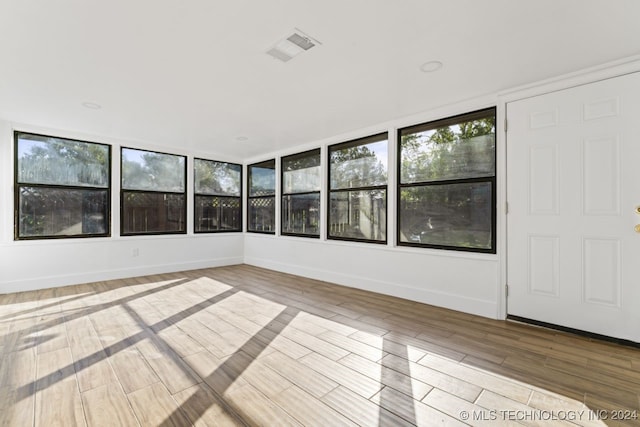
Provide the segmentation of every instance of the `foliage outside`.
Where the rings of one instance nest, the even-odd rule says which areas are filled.
[[[388,140],[386,140],[334,149],[330,149],[330,187],[331,193],[329,205],[329,236],[343,238],[359,240],[382,241],[386,240],[386,195],[387,173],[386,161]],[[347,191],[354,188],[360,189],[356,191]]]
[[[194,159],[194,171],[195,193],[198,194],[209,195],[232,196],[240,197],[241,193],[241,165],[200,159]]]
[[[399,222],[401,242],[491,250],[492,240],[492,181],[495,176],[495,116],[403,135],[400,142],[400,213]]]
[[[18,206],[18,237],[47,237],[85,235],[103,235],[108,233],[108,209],[107,190],[110,180],[110,147],[105,145],[23,133],[16,133],[17,165],[16,175],[19,193]]]
[[[122,148],[122,188],[126,190],[135,190],[180,193],[185,192],[185,157],[148,151]]]

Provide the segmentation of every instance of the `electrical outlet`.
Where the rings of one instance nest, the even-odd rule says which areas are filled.
[[[139,249],[137,248],[133,248],[132,251],[132,257],[138,257],[139,255]]]

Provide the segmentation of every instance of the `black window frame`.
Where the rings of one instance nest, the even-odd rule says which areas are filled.
[[[290,193],[286,193],[284,187],[284,173],[285,175],[284,165],[286,161],[309,157],[317,155],[320,169],[322,171],[321,148],[317,148],[281,157],[280,162],[280,187],[281,191],[280,200],[280,225],[281,235],[288,236],[312,238],[320,239],[321,230],[321,224],[318,225],[318,234],[304,233],[286,232],[284,226],[283,203],[285,196],[302,196],[316,194],[318,195],[318,221],[321,221],[321,188],[316,191],[309,191]]]
[[[243,204],[243,188],[242,184],[243,176],[243,169],[241,164],[229,162],[200,158],[195,157],[193,166],[194,178],[193,189],[194,193],[193,204],[193,222],[194,234],[225,233],[243,232],[242,220]],[[196,190],[196,161],[203,161],[212,163],[216,163],[235,166],[239,167],[240,173],[238,189],[239,187],[239,196],[232,196],[221,194],[216,194],[198,193]],[[217,198],[221,204],[226,200],[237,200],[239,216],[237,228],[210,230],[197,230],[196,226],[198,222],[196,204],[198,196],[199,197]]]
[[[140,148],[121,146],[120,149],[120,236],[142,236],[165,235],[182,235],[187,234],[187,156],[178,154]],[[125,189],[123,185],[123,150],[127,149],[147,152],[184,158],[184,192],[159,191],[130,189]],[[181,195],[183,196],[182,208],[184,213],[183,217],[184,225],[183,230],[173,231],[134,232],[125,232],[124,227],[125,223],[124,218],[124,197],[125,193],[148,194]]]
[[[276,168],[276,158],[247,165],[247,200],[246,209],[247,213],[246,224],[246,231],[252,233],[272,235],[275,235],[276,231],[276,188],[275,184]],[[271,199],[273,208],[272,216],[274,221],[273,224],[273,230],[255,230],[250,228],[251,221],[250,216],[251,200],[268,200]],[[269,169],[273,169],[274,181],[274,189],[272,194],[258,195],[251,195],[252,175],[252,168],[256,168]]]
[[[387,183],[383,185],[371,186],[363,186],[334,189],[331,188],[331,156],[334,151],[338,151],[347,148],[359,146],[377,142],[387,141],[387,151],[389,148],[389,135],[387,131],[377,134],[328,146],[327,153],[327,211],[326,215],[327,225],[326,235],[328,240],[333,240],[380,244],[385,245],[388,243],[388,181],[388,167],[387,170]],[[377,190],[384,190],[385,194],[385,221],[384,225],[385,235],[385,240],[366,239],[362,239],[331,235],[331,195],[337,193],[347,193],[355,191],[374,191]]]
[[[109,144],[51,135],[46,135],[33,132],[14,130],[13,134],[14,140],[14,241],[40,240],[53,240],[77,238],[94,238],[111,237],[111,194],[113,174],[112,173],[112,146]],[[107,167],[108,178],[107,179],[107,187],[103,187],[72,185],[29,183],[20,182],[18,178],[19,170],[19,151],[18,147],[19,135],[30,135],[45,138],[53,138],[63,140],[107,147],[108,156]],[[92,233],[65,235],[20,236],[20,192],[23,187],[33,187],[47,189],[81,191],[83,190],[106,191],[105,218],[105,222],[106,228],[104,233]]]
[[[396,154],[397,152],[396,167],[397,190],[396,199],[396,242],[397,246],[415,247],[468,252],[492,254],[497,254],[497,180],[498,167],[497,162],[497,146],[494,150],[494,176],[454,179],[443,179],[431,181],[422,181],[403,184],[401,179],[402,175],[402,139],[404,135],[427,131],[493,116],[495,125],[495,137],[497,142],[497,107],[490,107],[445,118],[397,129],[397,133]],[[491,190],[491,247],[486,249],[469,247],[422,243],[401,241],[401,199],[402,189],[416,187],[425,187],[456,184],[472,184],[474,183],[489,183]]]

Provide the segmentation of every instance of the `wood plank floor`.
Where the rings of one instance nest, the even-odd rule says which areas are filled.
[[[640,425],[640,350],[515,323],[488,319],[249,266],[244,265],[135,278],[13,294],[0,295],[0,426],[171,426],[264,425],[269,426],[550,425]]]

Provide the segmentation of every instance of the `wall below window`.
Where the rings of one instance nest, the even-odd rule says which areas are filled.
[[[244,263],[407,299],[491,318],[503,318],[504,305],[501,291],[504,287],[500,238],[496,244],[497,254],[398,246],[394,243],[396,238],[397,160],[395,150],[397,143],[397,129],[498,105],[497,96],[486,96],[380,124],[280,152],[269,153],[260,158],[248,159],[249,163],[276,157],[276,166],[282,156],[320,147],[325,163],[329,146],[385,132],[389,139],[388,153],[387,210],[387,244],[367,243],[326,239],[326,224],[321,226],[319,239],[246,233]],[[326,169],[322,180],[321,221],[326,223],[327,201],[327,180]],[[497,152],[499,165],[497,175],[498,189],[497,194],[498,206],[503,203],[501,153],[500,147]],[[496,228],[497,236],[502,236],[501,229],[504,219],[502,214],[498,214]],[[496,146],[503,147],[503,135],[499,131]],[[498,123],[502,113],[498,108]]]
[[[119,175],[114,171],[112,191],[112,213],[113,221],[111,233],[113,237],[18,241],[13,241],[13,125],[6,121],[0,122],[0,294],[151,274],[236,264],[243,263],[244,239],[243,233],[166,235],[162,236],[119,236]],[[107,140],[60,131],[20,126],[16,126],[17,129],[39,133],[112,144],[112,164],[115,171],[119,170],[119,141]],[[188,217],[192,216],[191,202],[192,196],[190,191],[188,199]],[[144,150],[158,148],[141,146]],[[179,153],[189,155],[194,153]]]
[[[499,263],[495,255],[468,254],[420,249],[391,248],[379,245],[350,243],[290,237],[246,234],[245,239],[245,263],[253,265],[367,290],[493,318],[498,317],[498,303]]]
[[[28,290],[149,274],[245,263],[417,301],[493,318],[504,318],[505,251],[506,245],[504,204],[505,200],[505,144],[501,131],[498,135],[498,189],[497,255],[401,247],[329,240],[244,233],[200,235],[117,237],[118,224],[114,225],[113,238],[28,241],[13,242],[13,188],[12,125],[4,120],[0,122],[0,293]],[[542,89],[532,85],[513,92],[492,95],[421,114],[392,121],[279,153],[272,153],[253,159],[242,159],[248,164],[316,148],[376,134],[386,129],[391,130],[498,104],[498,123],[502,122],[504,101],[538,95]],[[601,67],[584,73],[545,82],[544,91],[551,91],[637,70],[640,66],[635,60],[612,69]],[[395,228],[394,218],[396,191],[394,159],[390,158],[388,197],[388,239],[392,239]],[[117,217],[119,188],[116,181],[112,189],[113,215]],[[95,141],[114,144],[114,169],[119,169],[117,141]],[[326,212],[326,175],[321,200],[321,211]],[[83,135],[54,132],[59,136],[83,139]],[[48,129],[20,129],[47,134]],[[395,135],[390,133],[390,148],[395,142]],[[178,153],[188,155],[202,157],[202,153]],[[140,146],[144,149],[158,149],[158,147]],[[188,199],[188,207],[192,201],[192,194]]]
[[[239,233],[221,235],[161,237],[134,237],[111,239],[74,239],[59,241],[18,242],[0,245],[0,255],[2,270],[0,274],[0,294],[82,283],[160,273],[236,264],[242,263],[243,249],[243,235]]]
[[[459,252],[307,238],[243,233],[201,235],[197,234],[154,236],[119,236],[119,141],[104,140],[61,132],[19,127],[23,130],[112,144],[114,176],[112,194],[113,237],[101,238],[25,241],[13,241],[12,172],[0,174],[0,200],[6,201],[0,206],[0,293],[14,292],[143,275],[245,263],[417,301],[493,318],[500,317],[499,300],[500,260],[498,255]],[[495,99],[474,101],[468,105],[449,106],[440,111],[387,123],[388,129],[468,111],[496,103]],[[13,171],[12,136],[13,125],[0,121],[0,171]],[[388,197],[389,212],[393,212],[396,189],[393,161],[390,157]],[[353,139],[350,135],[341,135],[326,141],[319,141],[312,148]],[[352,135],[356,138],[381,132],[377,125],[374,131],[360,130]],[[191,218],[193,195],[189,191],[187,217]],[[389,213],[389,237],[394,233],[394,216]],[[326,212],[326,201],[324,195],[321,199],[321,211]],[[259,160],[277,157],[283,153],[273,153]],[[395,135],[391,131],[389,145],[395,144]],[[127,145],[152,150],[158,147]],[[326,195],[326,175],[321,186]],[[175,149],[176,154],[195,155]],[[187,188],[192,189],[193,183],[189,176]]]

